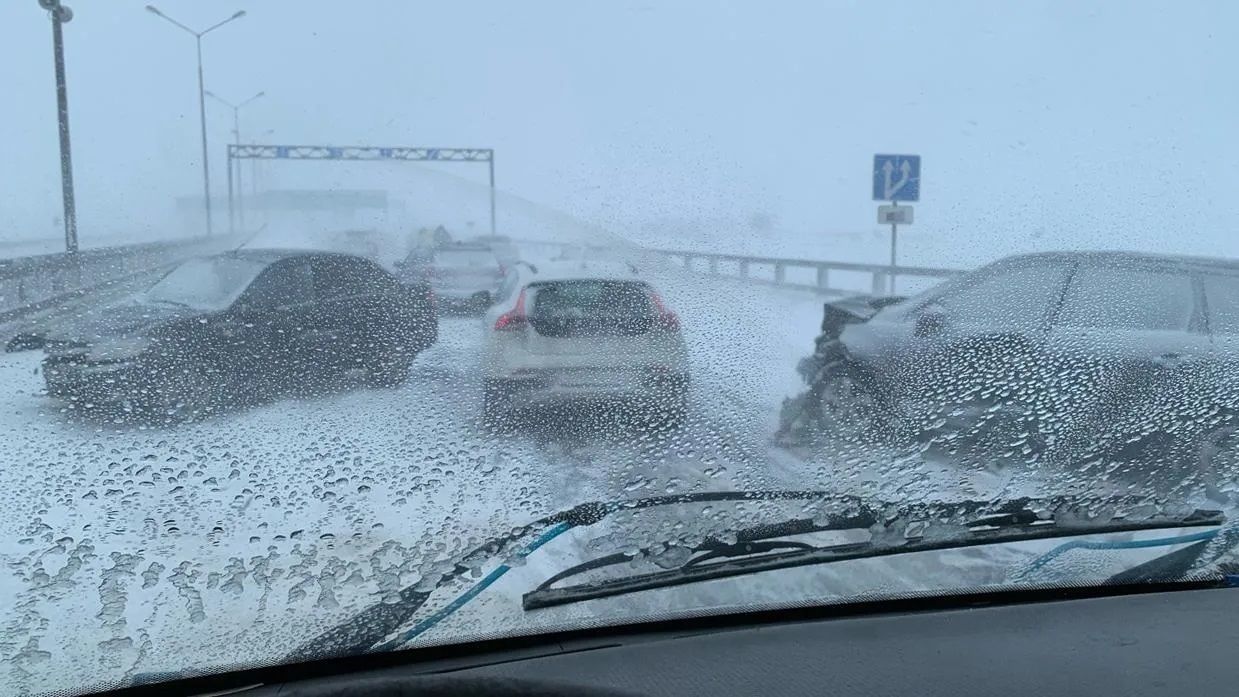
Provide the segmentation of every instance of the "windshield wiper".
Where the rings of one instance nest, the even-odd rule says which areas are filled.
[[[585,562],[556,574],[521,598],[524,610],[528,610],[767,571],[858,559],[1043,539],[1161,529],[1219,526],[1226,520],[1220,511],[1195,510],[1185,515],[1148,517],[1130,521],[1119,517],[1078,521],[1044,517],[1035,507],[994,512],[966,523],[964,535],[929,538],[911,535],[898,544],[869,541],[816,546],[801,542],[772,540],[768,538],[847,528],[817,524],[810,520],[796,520],[775,526],[765,525],[738,531],[735,542],[726,543],[709,538],[692,550],[698,554],[672,569],[559,587],[554,584],[585,572],[633,561],[641,554],[615,554]],[[964,502],[955,512],[966,512],[975,502]],[[935,512],[931,503],[922,513]],[[1184,545],[1197,539],[1184,539]],[[909,520],[901,516],[894,520]]]
[[[1012,525],[1035,525],[1050,511],[1070,512],[1087,521],[1098,517],[1088,511],[1118,511],[1158,504],[1155,500],[1139,496],[1019,498],[1007,501],[975,500],[946,503],[898,504],[822,490],[749,490],[666,495],[631,500],[587,502],[544,517],[488,541],[462,556],[451,571],[442,574],[428,590],[424,583],[402,589],[396,602],[379,602],[305,644],[287,658],[294,661],[369,652],[404,625],[423,606],[434,590],[468,576],[478,561],[492,559],[510,552],[516,542],[539,532],[532,544],[516,552],[520,557],[571,528],[591,526],[617,512],[676,505],[727,502],[814,502],[827,512],[810,519],[793,519],[746,528],[729,537],[737,545],[819,531],[867,529],[879,524],[888,530],[902,521],[968,520],[972,524],[1000,529]],[[446,614],[444,610],[382,645],[387,648],[407,642]],[[553,605],[576,600],[565,596],[566,589],[547,588],[530,594],[535,600],[554,598]],[[483,586],[476,585],[445,610],[449,613],[477,594]],[[1199,511],[1199,525],[1210,525],[1220,514]],[[1131,528],[1176,527],[1174,522],[1161,521]],[[490,583],[508,569],[503,564],[482,582]],[[614,555],[593,562],[596,569],[622,557]],[[723,553],[727,543],[715,539],[716,547],[705,552]],[[1045,533],[1046,537],[1064,534],[1061,527]],[[556,582],[572,574],[559,574],[548,583]],[[806,554],[810,551],[798,547],[792,554]],[[689,568],[711,569],[713,565]],[[1188,520],[1191,515],[1171,521]],[[1096,524],[1088,531],[1098,532]]]
[[[190,309],[197,309],[193,305],[180,301],[162,298],[141,297],[141,302],[148,304],[159,304],[168,305]]]

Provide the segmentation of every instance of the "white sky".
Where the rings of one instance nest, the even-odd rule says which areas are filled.
[[[243,112],[243,130],[268,142],[495,147],[501,190],[618,230],[654,225],[675,246],[681,228],[693,243],[835,258],[883,258],[885,247],[870,199],[870,165],[873,152],[912,152],[924,156],[924,177],[916,224],[901,236],[905,263],[966,266],[1017,250],[1082,246],[1134,248],[1239,256],[1229,208],[1239,151],[1230,136],[1239,103],[1230,75],[1239,53],[1229,30],[1239,15],[1237,3],[1063,2],[553,2],[234,0],[161,0],[158,7],[187,25],[205,27],[241,8],[249,15],[204,38],[207,87],[236,102],[262,89],[268,94]],[[65,30],[81,235],[123,235],[171,221],[174,197],[201,192],[193,39],[143,9],[144,0],[67,0],[77,14]],[[49,21],[34,0],[8,0],[0,5],[0,125],[0,240],[55,236],[60,203]],[[283,165],[263,177],[277,186],[387,188],[417,207],[433,175],[383,164],[373,168]],[[214,187],[224,193],[223,144],[230,138],[231,112],[208,102]],[[759,212],[771,216],[775,229],[756,240],[746,221]],[[486,174],[479,168],[455,174],[480,183]]]

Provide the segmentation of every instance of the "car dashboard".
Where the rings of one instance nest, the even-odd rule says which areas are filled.
[[[341,697],[349,695],[666,695],[712,697],[723,695],[952,695],[956,696],[1071,695],[1116,696],[1230,694],[1239,675],[1233,648],[1239,644],[1239,626],[1234,617],[1239,594],[1229,589],[1152,592],[1031,602],[972,602],[956,608],[803,619],[814,609],[781,612],[780,620],[709,626],[665,622],[653,631],[630,628],[581,633],[547,642],[526,640],[513,647],[417,660],[418,651],[395,655],[410,663],[322,676],[326,664],[278,667],[250,674],[226,693],[218,681],[200,692],[162,689],[157,694],[242,694],[248,697]]]

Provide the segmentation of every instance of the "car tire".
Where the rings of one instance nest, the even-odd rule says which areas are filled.
[[[205,418],[218,411],[223,401],[224,386],[216,373],[203,366],[190,365],[186,366],[173,366],[162,369],[159,382],[146,397],[140,401],[139,408],[148,418],[167,423],[189,422]]]
[[[484,428],[497,432],[505,432],[512,429],[512,416],[510,402],[511,390],[504,382],[496,380],[486,380],[484,383],[482,401],[482,423]]]
[[[688,414],[688,391],[686,386],[675,389],[652,404],[653,427],[665,430],[677,430],[683,427],[687,420]]]
[[[378,388],[395,388],[401,386],[408,380],[415,355],[394,355],[385,352],[384,354],[373,356],[365,368],[365,382],[369,387]]]
[[[890,420],[882,401],[865,372],[846,359],[836,359],[822,366],[811,391],[808,406],[822,436],[829,441],[847,443],[868,442],[887,429]]]

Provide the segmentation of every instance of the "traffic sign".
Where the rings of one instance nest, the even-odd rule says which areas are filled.
[[[913,206],[904,206],[884,205],[878,207],[878,224],[905,225],[913,223]]]
[[[873,199],[884,201],[905,201],[914,202],[919,200],[920,170],[920,155],[907,155],[875,154],[873,170]]]

